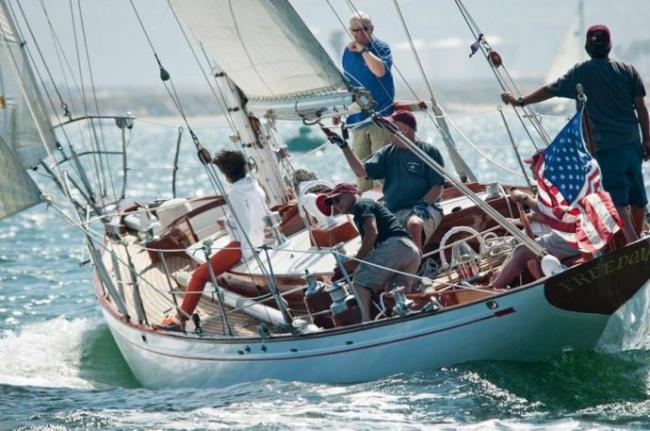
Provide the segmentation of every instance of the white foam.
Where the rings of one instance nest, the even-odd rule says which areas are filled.
[[[5,330],[0,335],[0,383],[19,386],[93,388],[92,384],[78,376],[83,348],[83,334],[93,328],[97,324],[87,319],[77,319],[70,321],[60,317],[52,320],[25,326],[17,331]]]
[[[644,286],[624,305],[611,316],[604,331],[598,343],[597,349],[601,351],[612,353],[630,349],[646,349],[650,347],[649,343],[650,337],[650,317],[648,311],[650,308],[650,282],[646,282]]]

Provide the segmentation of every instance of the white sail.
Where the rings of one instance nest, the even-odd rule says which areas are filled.
[[[231,80],[241,89],[249,100],[279,100],[334,92],[345,88],[343,77],[328,55],[287,0],[170,0],[174,10]]]
[[[579,0],[577,13],[573,18],[570,25],[548,70],[545,76],[545,82],[549,83],[554,81],[565,74],[567,70],[577,63],[579,63],[587,59],[587,55],[584,49],[585,23],[584,16],[584,5],[582,0]]]
[[[0,219],[10,216],[34,205],[40,202],[40,191],[31,178],[25,171],[20,162],[9,147],[0,138]]]
[[[40,191],[25,170],[35,166],[47,156],[46,146],[53,148],[55,141],[51,126],[39,92],[38,87],[14,23],[9,15],[6,3],[2,1],[0,11],[0,219],[30,207],[40,202]]]
[[[44,143],[50,148],[54,147],[55,140],[50,122],[40,94],[39,89],[15,26],[8,13],[5,3],[3,1],[0,15],[0,136],[13,151],[24,168],[30,168],[36,165],[48,155]]]

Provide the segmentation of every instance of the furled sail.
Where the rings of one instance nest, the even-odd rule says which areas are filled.
[[[331,59],[287,0],[171,0],[171,4],[177,14],[227,75],[244,93],[250,102],[264,103],[267,109],[275,102],[312,98],[342,93],[347,95],[343,76]]]
[[[6,2],[2,1],[0,11],[0,141],[0,219],[40,202],[40,192],[25,170],[35,166],[47,156],[46,145],[53,149],[55,141],[50,122],[40,94],[39,89],[16,28],[7,8]]]

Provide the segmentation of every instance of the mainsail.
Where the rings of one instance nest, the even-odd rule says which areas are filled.
[[[40,202],[40,192],[25,170],[35,166],[47,156],[46,145],[53,149],[55,140],[49,120],[36,82],[15,25],[10,15],[5,2],[2,1],[0,11],[0,141],[0,218],[6,217]]]
[[[343,76],[331,59],[287,0],[170,0],[174,10],[230,79],[241,89],[249,101],[249,106],[257,102],[271,109],[275,102],[280,109],[282,102],[328,96],[342,93],[346,88]]]

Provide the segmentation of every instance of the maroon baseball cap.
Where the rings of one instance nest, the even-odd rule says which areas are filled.
[[[326,194],[324,199],[321,201],[326,205],[331,207],[333,203],[332,200],[337,197],[343,193],[359,194],[359,191],[356,185],[349,183],[338,183],[330,192]]]
[[[390,122],[394,123],[398,121],[408,126],[414,130],[417,130],[417,123],[415,117],[412,112],[403,110],[399,110],[394,112],[388,119]]]
[[[611,36],[609,28],[605,25],[601,24],[591,26],[587,31],[586,36],[586,46],[592,46],[599,45],[607,47],[611,47]]]

